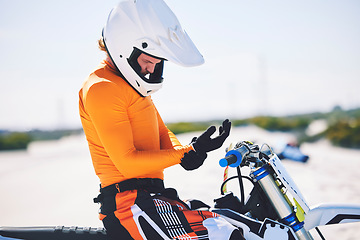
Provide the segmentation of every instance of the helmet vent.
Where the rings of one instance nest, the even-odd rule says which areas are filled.
[[[148,44],[145,42],[142,43],[142,48],[144,49],[148,47]]]
[[[178,34],[179,30],[178,26],[175,26],[174,30],[173,28],[169,28],[170,39],[174,42],[179,41],[180,39]]]
[[[138,81],[135,80],[138,86],[139,87],[140,87],[140,83],[139,85]]]

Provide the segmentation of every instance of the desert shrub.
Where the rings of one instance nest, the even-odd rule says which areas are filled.
[[[183,122],[180,122],[176,123],[171,123],[167,124],[167,126],[171,132],[172,131],[175,134],[197,131],[202,131],[206,130],[209,126],[208,124],[204,123]]]
[[[358,119],[343,119],[336,122],[329,126],[328,130],[326,132],[325,136],[335,145],[343,147],[356,148],[360,148],[360,118],[356,118]]]
[[[11,133],[0,135],[0,150],[8,150],[25,149],[31,141],[32,140],[29,134],[20,132],[11,132]]]

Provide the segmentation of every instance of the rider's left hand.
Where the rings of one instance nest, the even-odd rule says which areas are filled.
[[[206,153],[214,150],[220,148],[228,136],[229,136],[231,127],[231,122],[227,119],[226,119],[219,128],[219,135],[211,139],[211,135],[215,133],[217,127],[213,126],[209,127],[205,132],[196,139],[194,140],[192,144],[196,152],[206,152]]]

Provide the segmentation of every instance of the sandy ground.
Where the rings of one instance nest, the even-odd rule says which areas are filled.
[[[84,136],[73,136],[56,141],[32,143],[27,151],[0,152],[0,226],[55,226],[59,225],[72,226],[88,226],[97,227],[102,225],[97,216],[98,206],[91,201],[97,195],[99,183],[94,173]],[[360,163],[360,151],[332,147],[326,140],[311,144],[303,144],[300,150],[311,156],[307,164],[289,161],[282,161],[295,181],[310,206],[326,202],[360,204],[360,185],[357,180]],[[173,187],[177,189],[182,199],[194,198],[202,200],[212,206],[214,198],[220,195],[219,187],[222,181],[223,170],[218,164],[218,160],[224,156],[226,146],[233,142],[244,140],[251,140],[257,143],[267,143],[274,147],[282,143],[293,140],[293,136],[285,133],[270,133],[255,127],[233,128],[231,135],[221,149],[210,153],[204,165],[199,170],[186,172],[178,165],[165,170],[165,183],[167,187]],[[360,239],[360,223],[354,223],[335,226],[319,227],[327,239],[336,239],[351,240]],[[187,144],[196,133],[178,135],[179,139],[183,144]],[[237,193],[237,186],[230,184],[229,189]],[[315,239],[320,239],[312,230]]]

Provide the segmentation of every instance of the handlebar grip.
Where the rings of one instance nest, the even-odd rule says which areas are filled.
[[[229,155],[224,158],[220,159],[219,163],[221,167],[225,167],[233,164],[237,162],[238,159],[236,155],[230,154],[232,155]]]
[[[220,159],[219,164],[222,167],[230,166],[231,167],[238,167],[241,163],[243,159],[243,155],[244,156],[249,153],[249,151],[248,147],[244,146],[241,146],[241,147],[227,152],[225,158]]]

